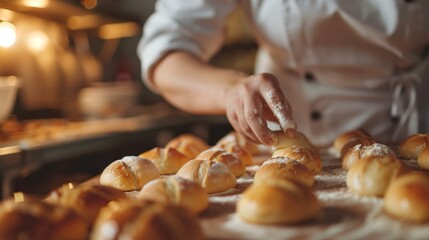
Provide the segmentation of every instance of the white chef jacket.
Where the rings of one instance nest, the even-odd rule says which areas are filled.
[[[137,50],[142,62],[143,77],[148,87],[153,89],[148,74],[152,67],[166,53],[173,50],[182,50],[187,51],[205,60],[209,60],[221,47],[224,39],[224,25],[229,14],[237,7],[241,7],[252,28],[256,40],[260,46],[256,64],[255,73],[268,72],[275,74],[279,80],[282,90],[292,106],[294,118],[300,130],[316,145],[329,145],[341,133],[359,128],[364,129],[379,140],[391,143],[417,132],[418,120],[416,108],[413,102],[414,90],[422,72],[429,64],[423,52],[429,45],[429,0],[298,0],[251,0],[247,1],[231,0],[161,0],[156,3],[156,10],[145,24],[143,37]],[[393,101],[393,110],[401,121],[393,121],[391,115]],[[391,138],[393,133],[397,139]]]

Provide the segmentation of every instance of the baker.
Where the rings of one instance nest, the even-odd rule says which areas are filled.
[[[182,110],[197,114],[225,114],[234,129],[249,140],[271,145],[276,143],[275,127],[268,123],[278,123],[279,128],[287,134],[293,136],[297,127],[315,144],[320,146],[329,145],[341,132],[362,128],[381,141],[393,141],[419,131],[416,90],[422,81],[422,75],[429,65],[427,54],[429,43],[429,15],[425,14],[429,6],[429,1],[395,0],[364,0],[360,1],[346,0],[274,0],[270,1],[256,0],[243,1],[233,0],[159,0],[156,4],[156,9],[145,24],[143,36],[138,48],[138,53],[141,59],[143,79],[148,87]],[[235,8],[241,8],[259,46],[254,74],[250,76],[244,73],[212,66],[207,62],[222,46],[225,34],[224,29],[228,17]]]

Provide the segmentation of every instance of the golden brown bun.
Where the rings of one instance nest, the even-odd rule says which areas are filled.
[[[243,220],[260,224],[293,224],[312,219],[318,216],[321,211],[321,205],[310,189],[298,182],[292,180],[282,179],[272,179],[260,183],[256,183],[247,188],[237,203],[237,213]]]
[[[373,156],[380,157],[386,156],[390,158],[396,158],[396,157],[393,151],[387,146],[379,143],[375,143],[369,146],[359,144],[350,149],[341,159],[342,164],[342,168],[346,170],[350,170],[351,166],[357,161],[362,158],[369,156]]]
[[[118,200],[118,199],[127,198],[124,192],[115,188],[107,186],[99,185],[80,185],[71,189],[64,188],[59,195],[56,203],[60,205],[68,207],[73,209],[79,214],[85,218],[89,223],[93,223],[100,209],[106,205],[111,201]]]
[[[145,184],[151,180],[158,178],[160,176],[160,172],[154,163],[150,160],[133,156],[127,156],[113,162],[104,169],[100,177],[100,183],[103,185],[114,187],[123,191],[140,190],[143,186]]]
[[[235,177],[239,177],[245,173],[245,168],[241,161],[238,157],[237,155],[230,153],[225,150],[221,148],[213,147],[215,148],[210,148],[201,152],[196,158],[197,159],[205,160],[206,159],[211,160],[216,162],[220,162],[226,165],[231,171],[234,175]]]
[[[194,181],[200,185],[208,193],[213,193],[225,191],[235,187],[237,182],[236,183],[236,178],[229,168],[224,164],[220,162],[216,162],[209,160],[201,160],[195,159],[188,162],[178,171],[176,175]]]
[[[193,239],[197,240],[204,239],[202,229],[196,217],[185,209],[177,206],[144,201],[138,201],[129,199],[124,201],[112,202],[101,210],[94,226],[91,236],[91,240],[122,239],[138,239],[169,240],[173,239],[182,240]]]
[[[384,200],[384,209],[390,214],[396,217],[410,221],[417,222],[425,222],[429,220],[429,177],[421,173],[414,173],[406,174],[394,180],[387,189]]]
[[[221,148],[228,152],[235,154],[241,161],[244,166],[250,166],[254,164],[252,155],[246,148],[242,146],[237,143],[233,142],[227,142],[223,143],[219,143],[214,146],[215,147]]]
[[[275,150],[283,148],[286,148],[291,147],[297,145],[295,146],[305,147],[310,149],[316,153],[318,153],[318,151],[316,147],[310,143],[310,142],[304,134],[300,132],[296,131],[296,132],[294,137],[290,137],[279,131],[278,133],[277,131],[277,142],[275,145]]]
[[[60,239],[69,240],[83,240],[88,238],[90,226],[85,220],[85,219],[72,210],[72,209],[40,201],[27,201],[23,202],[5,201],[0,206],[0,239],[17,239],[52,240]]]
[[[416,134],[408,137],[404,140],[401,143],[399,147],[399,153],[401,157],[408,159],[417,159],[420,152],[421,151],[425,148],[429,146],[429,134]]]
[[[228,145],[232,143],[233,143],[237,144],[243,148],[251,154],[259,154],[261,153],[261,149],[259,145],[246,140],[246,139],[236,132],[232,131],[220,139],[218,141],[215,145]]]
[[[314,174],[315,174],[321,171],[322,167],[322,162],[318,154],[307,148],[298,146],[291,146],[293,147],[279,149],[275,151],[272,155],[272,158],[281,157],[286,157],[292,159],[293,159],[303,164]]]
[[[167,203],[181,206],[186,208],[195,214],[199,214],[207,208],[209,203],[207,194],[202,187],[195,182],[191,180],[183,178],[179,176],[170,176],[165,178],[159,178],[152,181],[145,185],[139,193],[138,197],[139,199],[150,200],[157,202],[163,203]]]
[[[418,156],[417,160],[420,167],[424,169],[429,170],[429,147],[427,147],[423,149]]]
[[[171,147],[169,148],[174,148],[179,151],[185,155],[190,159],[195,159],[196,156],[201,152],[209,148],[209,146],[205,141],[198,137],[194,135],[190,134],[182,134],[172,139],[166,144],[166,148]]]
[[[263,182],[275,178],[286,179],[290,179],[298,181],[304,184],[305,186],[310,187],[314,184],[314,176],[310,170],[303,164],[293,159],[285,157],[278,157],[276,158],[272,158],[264,162],[260,168],[256,172],[254,178],[254,182]]]
[[[346,183],[350,190],[361,195],[383,196],[388,186],[392,180],[398,176],[403,173],[403,167],[400,161],[395,158],[392,158],[388,156],[381,157],[373,156],[367,156],[356,161],[351,167],[347,174],[347,178]]]
[[[378,143],[378,141],[370,137],[366,137],[368,138],[356,138],[352,139],[345,144],[342,148],[340,152],[340,157],[342,158],[346,155],[348,151],[357,145],[370,146],[374,144],[374,143]]]
[[[362,130],[358,129],[360,130],[354,130],[345,132],[339,135],[335,140],[333,145],[335,149],[339,152],[341,152],[344,146],[349,142],[356,139],[359,141],[359,140],[364,141],[367,139],[372,139],[371,137],[366,131]],[[352,147],[354,146],[350,146],[348,147]],[[359,142],[360,143],[362,144],[362,142]]]
[[[163,148],[157,147],[140,154],[139,157],[152,160],[159,170],[160,174],[175,174],[186,162],[190,160],[187,156],[177,150],[173,148]]]

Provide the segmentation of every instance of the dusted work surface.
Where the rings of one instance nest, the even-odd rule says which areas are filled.
[[[238,184],[234,189],[218,194],[211,194],[209,198],[210,202],[209,208],[200,215],[201,224],[208,239],[337,239],[429,239],[429,224],[414,224],[395,219],[383,211],[383,198],[357,195],[349,190],[346,185],[346,173],[341,167],[339,159],[325,150],[321,155],[323,162],[323,170],[315,176],[315,182],[313,190],[322,205],[322,214],[316,219],[296,225],[261,225],[245,222],[235,213],[236,203],[243,191],[253,183],[253,175],[259,166],[248,167],[245,175],[238,178]],[[260,162],[269,157],[258,157]]]

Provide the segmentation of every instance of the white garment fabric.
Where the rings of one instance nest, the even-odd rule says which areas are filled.
[[[252,28],[256,40],[260,47],[256,63],[255,73],[268,72],[275,74],[278,78],[283,91],[292,106],[293,114],[299,129],[314,143],[321,146],[328,145],[341,133],[359,128],[364,129],[381,141],[392,143],[418,131],[418,117],[415,104],[412,104],[412,93],[417,81],[406,79],[420,79],[421,70],[415,71],[421,65],[427,66],[429,61],[421,54],[429,45],[429,1],[419,0],[272,0],[251,0],[247,1],[231,0],[159,0],[156,4],[156,11],[145,24],[143,37],[137,50],[142,62],[143,77],[148,87],[153,89],[148,77],[152,67],[169,51],[178,50],[188,51],[205,60],[209,59],[221,48],[224,37],[223,28],[229,14],[237,7],[242,8]],[[400,111],[395,115],[404,118],[403,128],[395,130],[399,121],[392,121],[391,114],[392,109]],[[394,87],[402,89],[394,102]],[[393,83],[395,78],[397,82],[404,83],[403,87]],[[398,132],[395,139],[391,138],[394,132]],[[398,76],[402,76],[402,81],[397,81]],[[412,110],[406,112],[408,104]]]

